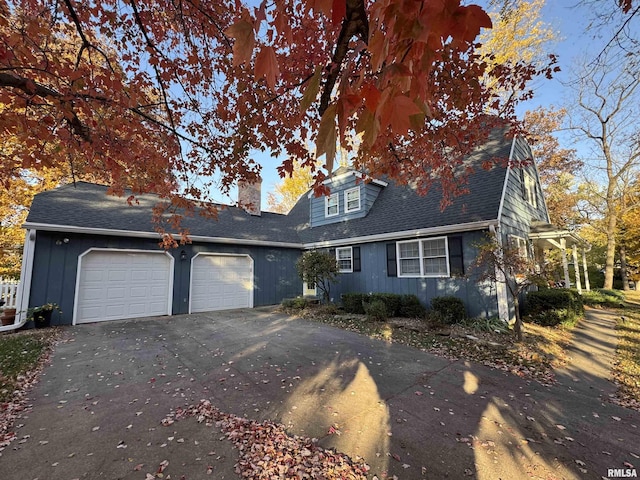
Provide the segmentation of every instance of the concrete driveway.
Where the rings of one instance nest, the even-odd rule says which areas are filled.
[[[446,360],[405,346],[392,345],[320,324],[299,320],[265,309],[248,310],[100,323],[68,328],[32,397],[33,409],[19,420],[18,438],[0,456],[0,478],[22,480],[141,479],[156,473],[164,460],[169,462],[163,472],[163,479],[221,479],[240,478],[233,470],[238,453],[217,429],[186,418],[164,427],[161,422],[172,410],[208,399],[220,410],[256,420],[272,420],[286,425],[288,433],[316,438],[323,447],[333,447],[353,457],[362,456],[372,468],[370,478],[430,479],[607,478],[609,468],[625,468],[624,461],[634,465],[640,475],[640,413],[603,403],[595,395],[566,386],[544,387],[503,372],[467,362]]]

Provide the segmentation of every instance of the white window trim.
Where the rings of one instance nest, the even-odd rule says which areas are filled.
[[[537,193],[536,182],[533,176],[529,173],[525,171],[524,176],[525,190],[527,198],[528,203],[535,208],[537,208]]]
[[[349,189],[344,192],[344,197],[345,213],[349,213],[353,212],[358,211],[361,209],[361,194],[360,187],[358,186],[353,188]],[[348,193],[356,192],[357,191],[358,193],[358,203],[357,208],[355,208],[349,209]]]
[[[339,197],[340,199],[339,193],[334,193],[329,196],[325,196],[325,218],[337,216],[339,213],[340,208],[339,207]],[[331,198],[335,198],[336,200],[336,213],[330,214],[329,213],[329,202]]]
[[[421,238],[396,242],[396,266],[397,276],[400,278],[443,278],[450,277],[450,265],[449,261],[448,236],[442,236],[438,237]],[[445,250],[446,266],[447,270],[446,274],[425,274],[424,269],[424,260],[425,258],[423,250],[423,241],[441,240],[444,239],[445,243]],[[413,243],[418,241],[419,248],[420,270],[420,274],[402,274],[401,269],[400,244]],[[430,258],[441,258],[439,257],[427,257]]]
[[[509,242],[517,248],[520,255],[522,255],[523,249],[525,254],[524,259],[530,259],[528,242],[525,238],[515,235],[509,235]]]
[[[337,261],[339,266],[339,253],[342,249],[342,251],[347,250],[349,251],[349,256],[351,264],[351,268],[349,269],[340,269],[339,267],[339,272],[342,273],[353,273],[353,251],[351,246],[347,246],[349,247],[340,247],[336,248],[335,254],[336,258],[336,263]]]

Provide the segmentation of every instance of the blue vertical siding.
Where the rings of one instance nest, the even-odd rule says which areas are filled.
[[[361,250],[361,272],[339,274],[338,282],[332,285],[332,296],[334,301],[340,302],[340,294],[354,292],[368,293],[378,292],[416,295],[425,306],[429,307],[432,298],[440,296],[450,295],[462,299],[466,306],[468,315],[475,317],[479,316],[488,317],[498,314],[495,288],[488,282],[478,283],[476,275],[472,273],[471,265],[476,256],[477,250],[475,246],[484,239],[485,232],[470,232],[463,234],[463,257],[465,269],[465,276],[445,278],[414,278],[388,277],[387,272],[386,244],[396,242],[378,242],[359,245]]]
[[[79,255],[91,248],[133,249],[155,251],[162,251],[156,240],[124,237],[87,235],[37,231],[29,308],[49,302],[57,303],[63,311],[62,315],[53,315],[52,324],[72,324],[76,280]],[[247,247],[231,245],[195,243],[173,249],[168,251],[174,258],[174,285],[172,314],[187,313],[188,309],[191,258],[198,252],[244,254],[250,255],[254,262],[254,306],[279,304],[283,298],[292,297],[302,294],[302,286],[294,264],[301,253],[298,249],[262,247]],[[56,240],[68,238],[69,242],[56,245]],[[180,253],[184,250],[187,256],[187,260],[180,260]]]

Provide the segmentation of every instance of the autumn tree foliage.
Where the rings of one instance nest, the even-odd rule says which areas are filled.
[[[499,85],[499,79],[492,76],[492,67],[521,62],[542,67],[548,62],[548,52],[550,44],[557,39],[557,32],[542,19],[542,9],[545,4],[545,0],[506,0],[501,2],[490,2],[491,8],[489,12],[493,25],[492,29],[484,31],[480,37],[481,46],[480,50],[489,67],[484,79],[487,86],[506,98],[517,93],[504,87],[512,87],[517,85]]]
[[[252,157],[255,150],[286,158],[279,173],[290,173],[296,162],[313,170],[316,193],[324,192],[325,171],[331,171],[338,143],[348,149],[346,138],[359,134],[362,139],[353,165],[376,176],[387,175],[400,183],[413,181],[423,193],[437,177],[447,197],[458,193],[457,171],[463,157],[484,140],[496,123],[514,120],[514,97],[502,101],[482,81],[488,67],[475,42],[481,29],[491,27],[490,17],[477,5],[461,5],[459,0],[294,0],[214,2],[149,0],[108,0],[89,4],[72,0],[0,0],[0,132],[10,132],[17,140],[18,150],[2,157],[1,179],[9,178],[22,168],[42,168],[84,156],[88,172],[108,171],[113,190],[154,191],[171,200],[173,208],[186,206],[179,195],[200,199],[211,186],[225,193],[239,180],[253,181],[261,169]],[[498,86],[528,98],[527,81],[539,73],[550,74],[551,67],[538,68],[526,62],[490,66]],[[325,169],[315,169],[316,158],[323,158]],[[45,148],[55,140],[55,151]]]
[[[41,168],[37,175],[24,170],[21,176],[8,179],[0,190],[0,277],[9,278],[19,278],[21,269],[22,249],[25,233],[21,226],[25,220],[34,196],[39,192],[53,188],[66,178],[65,173],[56,168]]]
[[[563,127],[567,110],[541,107],[525,113],[524,123],[527,134],[538,168],[547,206],[552,223],[562,228],[573,228],[582,221],[578,211],[579,197],[575,178],[584,164],[577,156],[575,150],[561,147],[558,139],[553,135]]]
[[[267,198],[268,209],[273,212],[280,213],[288,213],[298,201],[301,195],[309,191],[313,183],[313,173],[310,168],[301,165],[298,161],[294,166],[293,170],[290,176],[286,176],[274,187],[274,191],[268,193]]]
[[[478,281],[488,281],[494,284],[499,283],[505,285],[514,305],[515,322],[513,326],[516,339],[522,342],[523,336],[522,318],[519,305],[521,293],[526,291],[530,286],[544,283],[544,276],[536,271],[536,266],[533,260],[524,255],[519,246],[515,243],[503,241],[493,234],[488,234],[484,241],[477,246],[478,253],[472,265],[472,273]]]

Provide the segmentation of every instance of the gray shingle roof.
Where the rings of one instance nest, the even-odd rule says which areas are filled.
[[[36,195],[27,219],[27,224],[34,223],[88,228],[142,232],[155,232],[152,220],[152,208],[159,202],[155,195],[142,195],[137,198],[140,204],[128,205],[125,197],[116,197],[107,194],[107,187],[83,182],[78,182]],[[194,236],[232,238],[273,242],[299,243],[296,231],[287,225],[284,215],[266,212],[259,217],[251,216],[239,207],[227,207],[219,211],[218,221],[197,215],[183,218],[182,224]]]
[[[411,186],[398,186],[390,182],[388,186],[383,188],[368,214],[362,218],[309,228],[308,221],[310,199],[305,194],[289,214],[289,220],[297,223],[297,228],[303,243],[312,243],[419,229],[423,229],[475,222],[494,220],[498,219],[498,212],[507,169],[504,164],[509,157],[512,140],[503,136],[495,136],[467,161],[474,167],[474,173],[469,176],[467,186],[469,193],[455,198],[452,204],[442,211],[440,207],[442,195],[439,186],[432,187],[426,196],[419,196]],[[502,159],[489,170],[481,169],[482,161]]]
[[[383,189],[366,217],[309,228],[309,198],[304,194],[288,215],[263,212],[261,217],[251,216],[238,207],[228,207],[220,211],[218,221],[197,216],[183,218],[183,224],[193,236],[232,238],[244,240],[290,243],[313,243],[418,229],[422,229],[497,219],[506,170],[504,165],[496,165],[488,171],[481,168],[481,162],[498,158],[506,160],[509,156],[512,140],[501,135],[494,135],[491,140],[468,160],[476,172],[468,177],[468,194],[457,197],[444,211],[440,208],[441,190],[435,185],[426,196],[419,196],[410,186],[397,186],[391,182]],[[108,196],[106,187],[89,183],[79,182],[39,194],[35,197],[26,224],[45,224],[124,231],[155,232],[151,218],[151,210],[158,198],[147,194],[139,197],[140,205],[128,206],[125,198]]]

